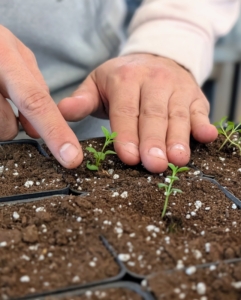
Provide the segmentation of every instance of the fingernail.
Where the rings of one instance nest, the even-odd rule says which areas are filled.
[[[181,144],[177,144],[173,145],[170,149],[171,150],[178,150],[185,151],[186,153],[186,151],[185,147]]]
[[[128,143],[124,145],[126,151],[136,156],[139,156],[139,151],[137,145],[136,145],[133,143]]]
[[[73,144],[67,143],[60,148],[60,155],[63,161],[67,162],[68,163],[72,162],[77,156],[79,154],[79,150]]]
[[[149,155],[159,158],[164,159],[166,159],[166,157],[164,153],[160,148],[154,147],[150,149],[148,153],[149,153]]]

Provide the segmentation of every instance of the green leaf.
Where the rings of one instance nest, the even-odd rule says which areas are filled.
[[[228,125],[225,129],[226,133],[227,132],[231,131],[234,127],[234,124],[230,125]]]
[[[168,167],[174,172],[176,172],[176,168],[177,168],[174,164],[170,163],[168,163]]]
[[[179,193],[183,193],[182,190],[174,188],[173,187],[171,191],[174,192]]]
[[[107,150],[105,153],[105,155],[110,154],[118,154],[116,152],[111,150]]]
[[[111,134],[110,133],[107,128],[106,128],[103,126],[101,126],[102,131],[107,139],[108,138],[109,138]]]
[[[177,173],[184,172],[184,171],[188,171],[190,169],[187,167],[180,167],[177,171]]]
[[[89,160],[88,162],[87,160],[87,165],[86,165],[89,170],[98,170],[98,167],[95,165],[90,164]]]
[[[105,153],[100,152],[100,159],[103,160],[105,159]]]
[[[163,183],[158,183],[158,187],[160,188],[164,188],[162,187],[167,188],[169,187],[165,184]]]
[[[111,139],[113,139],[117,136],[117,132],[112,132],[110,136]]]
[[[103,152],[95,152],[94,154],[94,158],[97,159],[99,159],[101,157],[101,153]]]
[[[94,148],[90,147],[86,147],[86,150],[92,153],[96,153],[97,152]]]

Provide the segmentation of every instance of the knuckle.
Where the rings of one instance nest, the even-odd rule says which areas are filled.
[[[135,106],[130,106],[124,105],[126,106],[120,106],[116,107],[114,114],[118,116],[124,116],[122,115],[126,116],[134,118],[132,117],[138,117],[139,115],[139,113]]]
[[[160,107],[158,106],[153,106],[149,107],[145,107],[142,112],[142,115],[146,118],[156,118],[161,119],[165,121],[167,120],[167,113],[166,109],[160,109]]]
[[[20,100],[20,111],[23,111],[32,114],[43,114],[48,105],[51,101],[51,99],[47,93],[42,91],[36,90],[38,89],[34,89],[26,92],[26,94],[21,97]]]
[[[189,123],[189,115],[187,110],[181,108],[177,108],[174,110],[170,111],[168,117],[170,120],[173,119],[181,119],[183,121],[188,121]]]
[[[128,81],[134,77],[136,73],[136,71],[133,64],[129,63],[128,64],[124,64],[116,68],[115,72],[112,74],[114,74],[112,78],[115,81],[119,81],[123,82]]]

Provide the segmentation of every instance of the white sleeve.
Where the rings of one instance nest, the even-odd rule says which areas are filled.
[[[129,28],[129,37],[121,52],[121,56],[133,53],[150,53],[169,58],[182,65],[193,74],[197,82],[201,85],[207,77],[211,71],[213,63],[213,54],[215,41],[220,37],[228,33],[238,18],[240,6],[240,0],[143,0],[142,4],[135,14]]]

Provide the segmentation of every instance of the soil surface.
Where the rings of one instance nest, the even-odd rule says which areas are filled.
[[[241,299],[241,263],[236,264],[221,264],[202,269],[197,269],[193,266],[191,266],[185,271],[177,271],[174,273],[167,274],[159,273],[153,275],[147,280],[148,284],[148,289],[155,293],[156,299],[165,300],[174,299],[172,300],[187,299],[197,299],[220,300],[237,300]]]
[[[90,212],[90,206],[79,198],[70,196],[64,197],[51,197],[47,200],[39,200],[32,202],[0,206],[0,299],[7,299],[10,297],[19,297],[31,293],[38,293],[49,290],[66,287],[72,285],[83,284],[110,278],[119,273],[119,268],[113,258],[100,241],[98,231],[90,226],[83,220]]]
[[[167,176],[172,174],[170,169],[161,174],[151,174],[141,164],[131,167],[122,163],[116,155],[109,155],[98,171],[91,171],[86,168],[86,161],[93,162],[91,154],[84,149],[88,146],[94,146],[98,152],[103,146],[103,139],[95,139],[81,143],[84,151],[84,163],[74,170],[64,169],[50,154],[50,159],[43,159],[50,164],[48,168],[54,170],[50,179],[54,181],[54,173],[66,185],[79,192],[86,192],[81,196],[62,196],[25,203],[0,206],[0,292],[7,300],[9,296],[17,296],[49,290],[75,284],[80,284],[111,277],[118,274],[119,268],[110,254],[98,239],[100,235],[104,236],[116,251],[118,259],[123,262],[128,270],[139,276],[148,276],[154,273],[172,269],[179,270],[185,267],[241,257],[241,212],[214,183],[201,176],[202,172],[212,176],[236,195],[239,195],[238,181],[240,177],[239,164],[240,157],[238,152],[225,147],[217,153],[218,146],[222,142],[222,138],[207,145],[193,144],[189,171],[178,173],[179,180],[174,182],[173,187],[180,189],[182,193],[171,194],[166,215],[162,220],[161,215],[165,199],[165,190],[158,188],[158,183],[168,184]],[[34,163],[28,154],[24,161],[30,168]],[[233,296],[233,286],[226,292]],[[43,169],[44,163],[40,172],[45,175],[47,181],[46,173]],[[232,282],[241,280],[235,277]],[[111,145],[108,149],[114,150]],[[29,157],[30,162],[26,162]]]
[[[62,174],[57,173],[57,165],[55,161],[47,158],[40,154],[36,148],[30,144],[15,144],[8,144],[0,145],[0,183],[1,187],[0,192],[0,197],[20,194],[24,194],[52,190],[57,190],[66,187],[66,184],[63,179]]]

